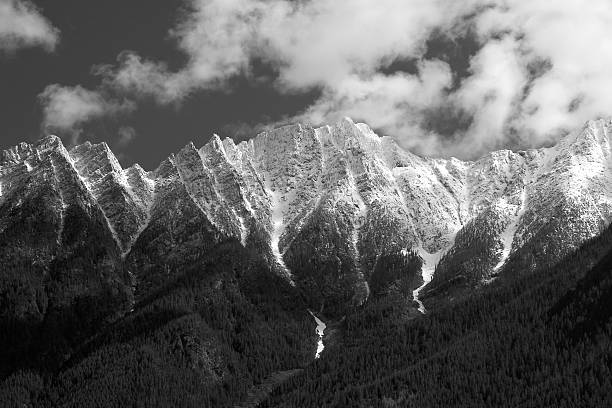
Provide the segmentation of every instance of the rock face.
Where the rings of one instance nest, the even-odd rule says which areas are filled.
[[[94,185],[80,174],[76,163],[57,137],[48,137],[33,145],[22,144],[4,152],[0,158],[0,260],[2,267],[0,275],[0,321],[3,343],[14,346],[13,350],[27,349],[28,345],[19,335],[26,333],[38,333],[36,338],[44,338],[47,330],[60,331],[65,327],[72,327],[78,332],[82,327],[94,325],[128,307],[132,298],[121,264],[120,240],[118,235],[105,212],[120,207],[121,202],[95,198],[97,193],[104,197],[102,182]],[[99,173],[110,170],[102,159]]]
[[[304,291],[314,309],[338,314],[346,307],[362,303],[369,296],[371,279],[380,259],[396,259],[399,264],[416,252],[426,262],[422,269],[433,270],[431,263],[440,258],[430,288],[457,280],[477,285],[516,262],[526,269],[559,258],[599,232],[612,220],[611,120],[592,121],[551,148],[518,152],[496,151],[474,162],[423,158],[401,149],[390,137],[379,137],[366,126],[346,119],[334,125],[318,128],[296,125],[275,129],[240,144],[215,136],[199,150],[192,143],[163,162],[157,169],[148,173],[137,165],[124,170],[106,144],[84,144],[67,151],[57,137],[49,137],[35,144],[22,144],[4,152],[0,164],[0,254],[3,262],[20,262],[44,276],[55,258],[74,252],[75,239],[66,236],[66,221],[75,216],[89,227],[78,239],[89,240],[95,229],[96,246],[104,248],[99,267],[126,271],[104,281],[123,280],[136,288],[136,296],[144,296],[165,282],[169,269],[192,262],[218,242],[232,238],[259,250],[276,272]],[[33,297],[22,307],[30,313],[41,307]]]

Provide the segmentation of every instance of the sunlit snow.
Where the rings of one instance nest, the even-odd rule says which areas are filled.
[[[314,318],[317,325],[316,328],[316,332],[318,337],[319,337],[317,345],[317,350],[315,355],[315,359],[319,358],[324,349],[324,341],[323,343],[324,332],[326,328],[326,324],[316,316],[313,312],[309,310],[309,312],[313,317]]]
[[[283,270],[288,277],[291,277],[291,273],[289,269],[286,265],[279,247],[280,238],[284,230],[283,217],[284,208],[286,205],[281,198],[280,193],[272,190],[267,191],[270,195],[271,207],[271,219],[272,229],[270,237],[270,244],[272,253],[278,264]]]
[[[527,197],[526,188],[523,188],[521,195],[521,202],[520,207],[507,227],[502,233],[500,237],[502,241],[503,247],[501,257],[497,265],[493,269],[494,272],[498,271],[507,261],[511,251],[514,237],[518,228],[519,223],[525,213]]]
[[[447,250],[441,250],[435,253],[431,254],[424,250],[419,247],[418,252],[423,260],[423,264],[421,269],[423,284],[419,287],[413,291],[413,297],[419,306],[418,310],[425,315],[426,311],[423,303],[419,298],[419,293],[432,281],[435,270],[435,267],[446,251]]]

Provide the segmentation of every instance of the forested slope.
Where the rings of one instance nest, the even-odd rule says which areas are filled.
[[[221,244],[192,268],[175,274],[177,278],[156,293],[136,304],[134,310],[112,323],[87,329],[95,335],[80,338],[79,326],[73,329],[61,327],[62,332],[54,332],[48,328],[29,332],[27,339],[32,355],[0,384],[0,406],[69,407],[181,406],[214,407],[230,406],[245,397],[249,389],[264,381],[274,372],[303,367],[313,359],[316,347],[314,323],[299,295],[285,280],[271,273],[258,256],[247,251],[236,240]],[[0,335],[1,346],[9,353],[16,350],[6,348],[12,334],[4,330]],[[53,342],[67,338],[74,339],[70,346],[56,347]],[[62,350],[62,355],[54,355],[55,350]]]
[[[602,407],[612,405],[612,269],[611,234],[609,230],[560,263],[528,273],[518,270],[509,270],[477,295],[447,303],[421,318],[408,319],[401,299],[390,297],[376,299],[345,319],[343,343],[327,348],[322,359],[279,389],[261,406],[270,407],[537,407]]]

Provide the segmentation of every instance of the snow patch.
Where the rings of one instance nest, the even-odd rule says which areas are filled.
[[[239,219],[241,230],[241,243],[245,248],[247,244],[247,239],[250,232],[248,227],[246,225],[243,217],[239,217]],[[245,193],[240,186],[240,192],[244,206],[247,211],[251,216],[254,220],[256,217],[256,213],[253,208],[250,202],[247,198]]]
[[[314,319],[316,323],[316,333],[319,338],[318,341],[317,346],[317,350],[315,355],[315,359],[318,359],[323,351],[325,346],[324,345],[323,339],[324,335],[324,332],[326,328],[326,324],[320,319],[310,310],[309,311],[309,312]]]
[[[504,266],[507,261],[512,249],[513,241],[520,221],[525,213],[527,197],[526,185],[521,192],[521,203],[513,218],[501,235],[503,247],[500,259],[497,265],[492,270],[496,272]]]
[[[287,202],[283,200],[279,192],[268,188],[267,192],[270,197],[271,213],[271,222],[272,230],[270,234],[270,244],[272,253],[277,263],[281,268],[289,279],[291,284],[295,287],[295,284],[291,278],[291,272],[285,263],[281,252],[279,246],[280,239],[285,228],[283,221],[284,219],[284,212],[287,206]]]
[[[423,250],[419,249],[418,251],[420,256],[423,258],[423,264],[421,268],[421,272],[423,281],[423,284],[413,291],[413,297],[415,302],[419,305],[418,310],[423,314],[427,313],[423,303],[419,298],[420,292],[430,283],[433,278],[433,276],[437,262],[441,256],[441,254],[439,258],[438,256],[442,251],[437,252],[439,253],[430,254]]]
[[[421,272],[423,281],[422,285],[413,291],[413,300],[419,305],[418,310],[424,315],[427,311],[419,297],[420,292],[432,281],[435,271],[436,266],[440,260],[448,250],[454,243],[454,236],[453,239],[453,243],[447,248],[434,253],[430,253],[423,249],[421,246],[417,247],[417,252],[424,262],[421,268]],[[407,254],[408,253],[407,248],[402,253]]]
[[[240,234],[240,241],[243,247],[246,247],[247,238],[248,234],[248,230],[245,225],[245,221],[243,217],[238,214],[234,209],[232,209],[232,213],[236,216],[237,219],[239,224]]]

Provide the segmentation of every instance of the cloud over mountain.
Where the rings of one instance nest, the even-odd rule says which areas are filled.
[[[95,71],[101,78],[101,90],[135,99],[152,98],[160,104],[177,104],[193,93],[213,89],[231,89],[230,80],[236,77],[259,81],[253,66],[263,63],[275,74],[266,80],[280,93],[291,94],[317,89],[321,91],[321,97],[284,121],[306,121],[315,125],[350,116],[395,137],[403,146],[426,154],[453,155],[471,158],[499,147],[534,147],[553,142],[561,134],[592,118],[612,113],[612,49],[606,46],[612,39],[612,4],[607,0],[592,0],[586,7],[581,0],[560,0],[552,4],[545,0],[472,0],[459,2],[448,0],[359,0],[348,3],[320,0],[293,2],[286,0],[190,0],[181,19],[170,32],[178,47],[186,56],[186,63],[179,69],[169,69],[165,62],[149,60],[134,52],[124,52],[116,64],[99,66]],[[473,55],[462,55],[468,67],[465,73],[457,72],[450,57],[431,48],[430,40],[436,36],[458,44],[469,38],[478,45]],[[398,61],[407,63],[412,69],[393,69]],[[442,119],[449,124],[443,132],[438,124]]]
[[[79,86],[71,87],[54,84],[46,87],[44,91],[39,95],[39,99],[44,107],[43,114],[43,122],[42,126],[44,130],[50,132],[63,131],[72,134],[74,144],[81,131],[81,125],[88,121],[111,115],[115,115],[132,111],[135,106],[131,101],[122,101],[109,98],[96,91],[91,91]]]

